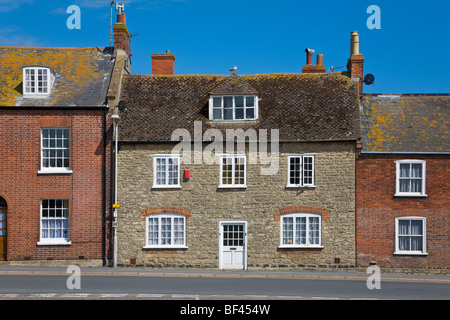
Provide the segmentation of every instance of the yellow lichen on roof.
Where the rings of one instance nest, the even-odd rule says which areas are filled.
[[[5,106],[16,106],[22,95],[23,77],[23,66],[45,66],[50,68],[56,77],[55,86],[52,88],[50,105],[55,105],[67,100],[68,97],[78,97],[88,91],[95,83],[102,82],[105,74],[99,70],[99,64],[104,54],[97,48],[36,48],[0,47],[0,66],[2,73],[0,76],[0,105]]]

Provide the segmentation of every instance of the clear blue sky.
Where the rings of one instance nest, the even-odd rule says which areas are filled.
[[[450,93],[450,5],[449,1],[349,0],[340,1],[330,0],[315,1],[285,0],[270,1],[262,0],[123,0],[127,17],[127,24],[131,34],[139,34],[132,38],[132,74],[151,74],[151,54],[169,50],[176,55],[175,73],[180,74],[228,74],[228,68],[238,65],[238,74],[252,74],[286,72],[300,72],[306,59],[304,49],[308,47],[323,55],[326,68],[345,66],[350,53],[350,31],[358,31],[360,35],[360,51],[365,57],[365,73],[375,74],[375,84],[364,88],[366,93]],[[109,46],[110,0],[43,0],[0,0],[0,16],[2,23],[0,34],[0,46],[47,46],[54,47]],[[66,23],[70,15],[66,11],[69,5],[78,5],[81,10],[81,29],[68,30]],[[366,11],[371,4],[380,7],[381,29],[369,29],[366,21],[373,15]],[[116,13],[113,9],[113,21],[116,22]]]

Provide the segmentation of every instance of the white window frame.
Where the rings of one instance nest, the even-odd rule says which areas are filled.
[[[51,92],[52,86],[55,80],[55,76],[49,67],[39,66],[27,66],[23,68],[23,95],[26,96],[38,97],[40,96],[47,97]],[[38,79],[40,72],[42,77],[46,76],[46,79]],[[35,78],[30,79],[32,75]],[[41,83],[41,85],[38,84]]]
[[[394,254],[399,255],[427,255],[426,246],[426,217],[409,216],[407,217],[399,217],[395,219],[395,250]],[[401,235],[400,232],[400,224],[399,226],[400,221],[422,221],[422,235],[417,235],[409,234]],[[422,250],[400,250],[400,244],[399,237],[403,236],[411,238],[415,236],[417,237],[422,236]],[[410,247],[412,246],[410,243]]]
[[[158,154],[152,156],[153,158],[153,184],[152,188],[181,188],[181,155],[179,154]],[[169,159],[176,159],[178,163],[178,168],[177,173],[178,175],[176,184],[169,184],[169,163]],[[164,184],[158,184],[157,177],[157,163],[158,159],[166,159],[165,168],[165,179],[166,183]]]
[[[70,169],[71,161],[71,131],[69,127],[42,127],[41,130],[41,145],[40,149],[41,161],[41,169],[37,172],[40,174],[50,174],[54,173],[59,174],[71,174],[72,170]],[[57,131],[55,134],[55,146],[50,148],[50,143],[51,137],[47,137],[49,144],[47,147],[44,147],[44,130],[49,130],[64,131],[68,130],[68,136],[67,138],[70,146],[66,147],[64,145],[64,138],[58,138]],[[58,151],[62,151],[62,158],[57,155],[53,158],[50,156],[44,157],[44,149],[47,149],[49,153],[53,150],[57,153]],[[55,160],[56,166],[51,167],[49,162],[49,166],[44,166],[44,158],[47,158],[51,161],[53,159]],[[66,159],[64,155],[65,151],[68,151],[69,155],[68,157],[69,163],[68,167],[64,166],[64,160]],[[62,162],[62,166],[57,166],[57,162],[60,158]],[[62,145],[58,148],[58,140],[62,140]]]
[[[315,154],[289,154],[288,157],[288,162],[287,175],[288,179],[286,187],[290,188],[307,187],[315,187]],[[295,159],[293,158],[299,158],[300,160],[300,164],[301,168],[299,174],[299,179],[300,183],[299,184],[291,183],[291,159]],[[305,164],[304,158],[311,158],[312,160],[312,164],[311,183],[305,183],[305,179],[304,175],[305,169],[306,162]]]
[[[247,159],[246,155],[236,154],[229,154],[225,155],[220,155],[220,179],[219,188],[247,188]],[[224,184],[223,181],[223,163],[224,159],[233,159],[232,164],[232,170],[231,168],[232,174],[232,183],[230,184]],[[236,163],[235,159],[244,159],[244,184],[236,184]]]
[[[254,121],[258,119],[258,96],[254,95],[214,95],[210,96],[209,103],[209,117],[210,121],[217,122],[237,122]],[[232,98],[232,111],[233,119],[224,119],[224,97]],[[244,97],[244,104],[243,108],[244,112],[244,119],[236,119],[236,97]],[[246,118],[246,110],[252,108],[246,106],[246,102],[248,97],[252,97],[254,101],[254,118]],[[221,119],[214,119],[214,109],[219,109],[214,107],[214,98],[221,98],[221,108],[220,106],[221,114]]]
[[[427,196],[425,191],[426,183],[426,161],[424,160],[399,160],[397,161],[396,162],[396,191],[395,196],[419,197],[425,197]],[[400,179],[404,178],[400,177],[401,171],[400,169],[402,164],[410,164],[408,165],[417,164],[421,164],[422,166],[421,188],[421,192],[401,192],[400,189]],[[413,177],[409,177],[409,180],[415,179]],[[410,176],[412,171],[410,168]]]
[[[37,245],[70,245],[71,243],[69,239],[70,231],[70,203],[69,199],[41,199],[40,206],[40,239]],[[54,219],[55,225],[58,220],[62,223],[67,223],[67,237],[54,237],[52,238],[48,237],[44,237],[43,232],[44,225],[44,221],[47,221],[47,223],[51,223],[49,222]],[[54,210],[55,214],[55,217],[43,217],[43,209]],[[43,208],[43,201],[55,201],[55,207],[52,209],[51,207]],[[56,217],[56,210],[62,210],[62,217]],[[60,207],[56,207],[56,202],[61,200],[62,206]],[[63,206],[65,202],[68,206]],[[46,228],[50,229],[49,227]]]
[[[323,248],[322,243],[322,217],[320,214],[306,213],[293,213],[289,214],[281,215],[280,220],[280,243],[279,248]],[[295,243],[296,234],[299,227],[296,223],[296,218],[306,218],[306,233],[305,244]],[[315,244],[310,244],[310,238],[309,234],[310,228],[309,219],[310,217],[319,219],[319,231],[318,229],[319,234],[318,237],[319,243]],[[291,244],[287,243],[287,244],[283,243],[284,241],[284,221],[288,218],[293,218],[293,231],[292,229],[293,236]]]
[[[145,242],[144,249],[164,248],[187,249],[186,240],[186,222],[187,220],[185,215],[169,213],[162,214],[151,214],[146,217]],[[162,236],[163,236],[162,223],[162,219],[170,219],[170,236],[171,244],[161,244]],[[158,222],[157,238],[158,242],[157,244],[149,244],[150,239],[149,236],[149,229],[150,225],[149,223],[151,219],[156,219]],[[183,219],[183,231],[182,244],[174,244],[175,236],[175,219]]]

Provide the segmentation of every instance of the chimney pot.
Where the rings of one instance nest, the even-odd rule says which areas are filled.
[[[323,65],[323,54],[318,54],[317,57],[317,62],[316,64],[320,66]]]
[[[316,52],[312,49],[306,48],[305,51],[307,54],[307,59],[306,64],[308,65],[312,65],[312,58],[314,52]]]
[[[360,54],[359,53],[359,36],[357,31],[352,31],[351,34],[351,56]]]
[[[126,15],[125,13],[121,13],[117,15],[117,23],[124,23],[122,24],[126,25]]]

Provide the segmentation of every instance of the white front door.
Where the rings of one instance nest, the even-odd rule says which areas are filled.
[[[247,222],[238,221],[240,222],[220,222],[219,253],[219,268],[227,270],[246,270],[246,252],[247,244],[246,246],[247,234]]]

